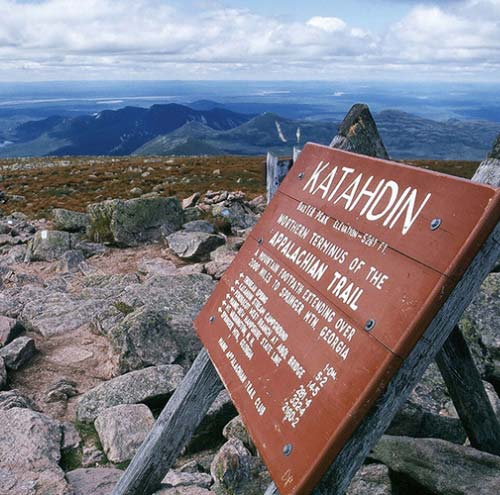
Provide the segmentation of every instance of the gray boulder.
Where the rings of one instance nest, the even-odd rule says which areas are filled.
[[[0,315],[0,347],[4,346],[9,343],[17,337],[24,331],[24,327],[21,322],[15,319]]]
[[[476,363],[484,379],[496,385],[500,385],[500,333],[497,328],[500,320],[500,306],[498,302],[500,298],[500,273],[491,273],[484,281],[479,292],[475,296],[473,300],[465,312],[459,325],[468,343]]]
[[[270,478],[265,467],[258,457],[252,456],[239,439],[233,438],[225,443],[215,456],[210,467],[210,472],[214,481],[212,491],[219,495],[253,495],[264,493],[270,481]]]
[[[0,358],[3,358],[5,365],[8,369],[17,370],[24,366],[36,353],[36,349],[34,340],[28,337],[19,337],[6,346],[0,349]]]
[[[80,268],[81,264],[85,262],[85,256],[81,250],[69,250],[64,253],[61,257],[58,263],[57,270],[63,273],[68,273],[77,272]]]
[[[92,240],[99,242],[111,242],[127,246],[136,246],[142,243],[159,240],[164,232],[171,233],[180,228],[183,222],[183,211],[178,199],[173,197],[166,198],[162,197],[154,197],[152,198],[137,198],[125,201],[121,200],[111,200],[100,203],[89,205],[87,210],[90,218],[90,223],[87,233]]]
[[[500,472],[500,458],[471,448],[436,439],[414,439],[407,437],[383,436],[372,452],[370,456],[388,466],[391,470],[405,474],[431,492],[442,495],[498,495]]]
[[[27,256],[28,261],[53,261],[58,259],[67,251],[71,249],[71,235],[67,232],[51,230],[43,230],[36,233],[29,245]]]
[[[389,470],[384,464],[371,464],[362,466],[353,479],[345,495],[393,495],[393,491],[391,481],[389,474]]]
[[[148,366],[174,363],[182,352],[175,339],[176,329],[169,312],[145,306],[127,316],[108,333],[119,373],[123,373],[144,368]]]
[[[378,131],[375,122],[367,105],[363,104],[355,104],[349,111],[340,126],[338,133],[330,143],[330,147],[378,158],[388,159],[389,157]]]
[[[36,484],[35,480],[27,481],[22,478],[22,474],[15,475],[11,470],[0,469],[0,495],[37,495]]]
[[[142,259],[138,265],[138,271],[143,274],[151,276],[155,275],[164,276],[174,275],[176,272],[176,265],[172,261],[158,257],[159,258],[147,259]]]
[[[173,487],[186,486],[197,486],[203,488],[209,488],[212,483],[212,479],[210,475],[206,473],[198,472],[189,472],[174,470],[170,470],[162,481],[162,483]]]
[[[73,232],[85,231],[85,230],[89,223],[89,216],[84,213],[68,210],[60,208],[57,208],[52,211],[52,216],[55,228],[62,231]]]
[[[215,233],[215,227],[210,222],[203,220],[194,220],[183,224],[182,229],[188,232],[203,232],[211,234]]]
[[[130,460],[143,442],[154,424],[154,418],[148,407],[142,404],[130,405],[117,405],[102,411],[97,417],[94,424],[100,440],[108,459],[112,462],[118,463]]]
[[[224,437],[228,440],[232,438],[236,438],[240,440],[249,451],[254,455],[257,453],[256,448],[246,428],[240,415],[238,415],[225,425],[222,432]]]
[[[205,269],[207,273],[217,280],[220,279],[225,272],[229,267],[233,261],[237,254],[235,246],[230,245],[226,244],[219,247],[213,251],[210,255],[211,261],[205,264]]]
[[[234,199],[236,200],[227,200],[221,203],[214,205],[211,210],[212,215],[220,221],[227,223],[230,227],[232,232],[236,234],[238,232],[252,227],[258,222],[258,217],[246,202]]]
[[[111,468],[92,468],[84,469],[80,468],[66,473],[66,477],[70,486],[73,491],[73,495],[110,495],[114,487],[124,472],[122,470]]]
[[[152,367],[142,370],[134,371],[105,382],[83,394],[77,406],[77,419],[83,422],[93,422],[100,413],[110,407],[122,404],[132,404],[158,402],[165,402],[180,383],[184,375],[183,370],[179,365],[167,365],[163,366]]]
[[[223,245],[225,242],[224,238],[221,236],[204,232],[200,232],[178,231],[168,236],[166,240],[170,249],[179,257],[186,260],[202,260],[207,259],[209,254],[219,246]]]
[[[6,470],[24,482],[35,482],[37,495],[65,495],[69,494],[69,488],[65,480],[63,470],[59,467],[60,455],[60,448],[62,437],[61,424],[37,412],[27,409],[14,408],[0,411],[0,470]]]

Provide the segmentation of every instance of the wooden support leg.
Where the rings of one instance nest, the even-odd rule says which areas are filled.
[[[480,450],[496,455],[500,455],[500,424],[489,401],[478,371],[473,360],[469,349],[460,329],[456,326],[439,353],[436,358],[437,363],[458,413],[469,438],[472,446]]]
[[[192,435],[223,386],[205,348],[197,357],[182,383],[177,389],[165,407],[148,436],[136,454],[128,468],[114,489],[112,495],[149,495],[158,489],[162,480],[182,450],[188,443]]]

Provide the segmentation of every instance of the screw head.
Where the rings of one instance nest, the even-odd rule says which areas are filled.
[[[377,322],[373,319],[368,319],[365,325],[365,329],[366,331],[370,331],[375,327],[376,323]]]
[[[258,242],[259,245],[263,243],[263,238],[259,238],[257,242]]]
[[[298,179],[301,180],[304,178],[305,174],[302,172],[298,174]]]
[[[293,449],[293,446],[290,444],[285,444],[283,448],[283,453],[285,456],[289,456],[291,453]]]
[[[442,220],[439,218],[435,218],[431,221],[430,225],[430,229],[433,231],[437,230],[441,225],[442,224]]]
[[[211,315],[213,316],[210,316],[209,321],[211,323],[213,323],[215,320],[215,316]]]

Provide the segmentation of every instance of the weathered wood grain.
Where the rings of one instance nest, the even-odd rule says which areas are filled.
[[[500,255],[500,246],[496,240],[500,234],[500,223],[489,237],[445,303],[434,318],[424,335],[411,352],[371,411],[363,420],[337,457],[313,493],[317,495],[343,495],[355,474],[372,448],[388,427],[397,412],[407,399],[413,388],[418,384],[426,369],[440,350],[474,295],[479,289],[482,282],[494,266]]]
[[[182,383],[177,389],[165,407],[148,436],[136,454],[128,468],[114,489],[111,495],[148,495],[157,490],[162,480],[182,450],[186,446],[195,430],[220,391],[224,388],[205,348],[197,357]]]
[[[436,360],[440,370],[472,446],[480,450],[496,455],[500,455],[500,424],[489,401],[478,370],[474,364],[470,351],[464,338],[458,327],[455,327],[446,343],[438,354]]]

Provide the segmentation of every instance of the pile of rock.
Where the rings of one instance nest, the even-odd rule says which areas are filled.
[[[121,475],[124,462],[129,462],[152,427],[155,416],[176,389],[201,347],[191,323],[234,258],[265,205],[263,197],[248,202],[242,192],[211,191],[179,201],[175,198],[144,197],[128,200],[110,200],[89,206],[86,214],[59,209],[53,212],[52,224],[31,222],[21,214],[0,218],[0,333],[0,494],[19,495],[108,495]],[[391,425],[387,433],[351,485],[349,495],[370,494],[478,493],[492,495],[500,470],[498,458],[464,446],[467,438],[436,366],[432,366]],[[227,393],[221,392],[182,457],[165,478],[159,495],[262,494],[271,480]],[[40,349],[86,327],[106,343],[109,378],[86,389],[76,377],[59,376],[34,397],[9,389],[14,376],[35,364],[35,339]],[[471,345],[494,408],[500,416],[500,403],[494,387],[500,387],[500,341],[497,328],[500,293],[500,273],[491,273],[460,324]],[[138,257],[136,271],[102,273],[94,267],[112,253],[129,251]],[[50,417],[51,406],[58,403],[74,405],[70,423]],[[449,476],[449,466],[459,460],[462,472]],[[165,246],[154,256],[141,256],[152,246]],[[37,272],[27,273],[25,262],[36,261]],[[66,465],[66,457],[78,460]]]

